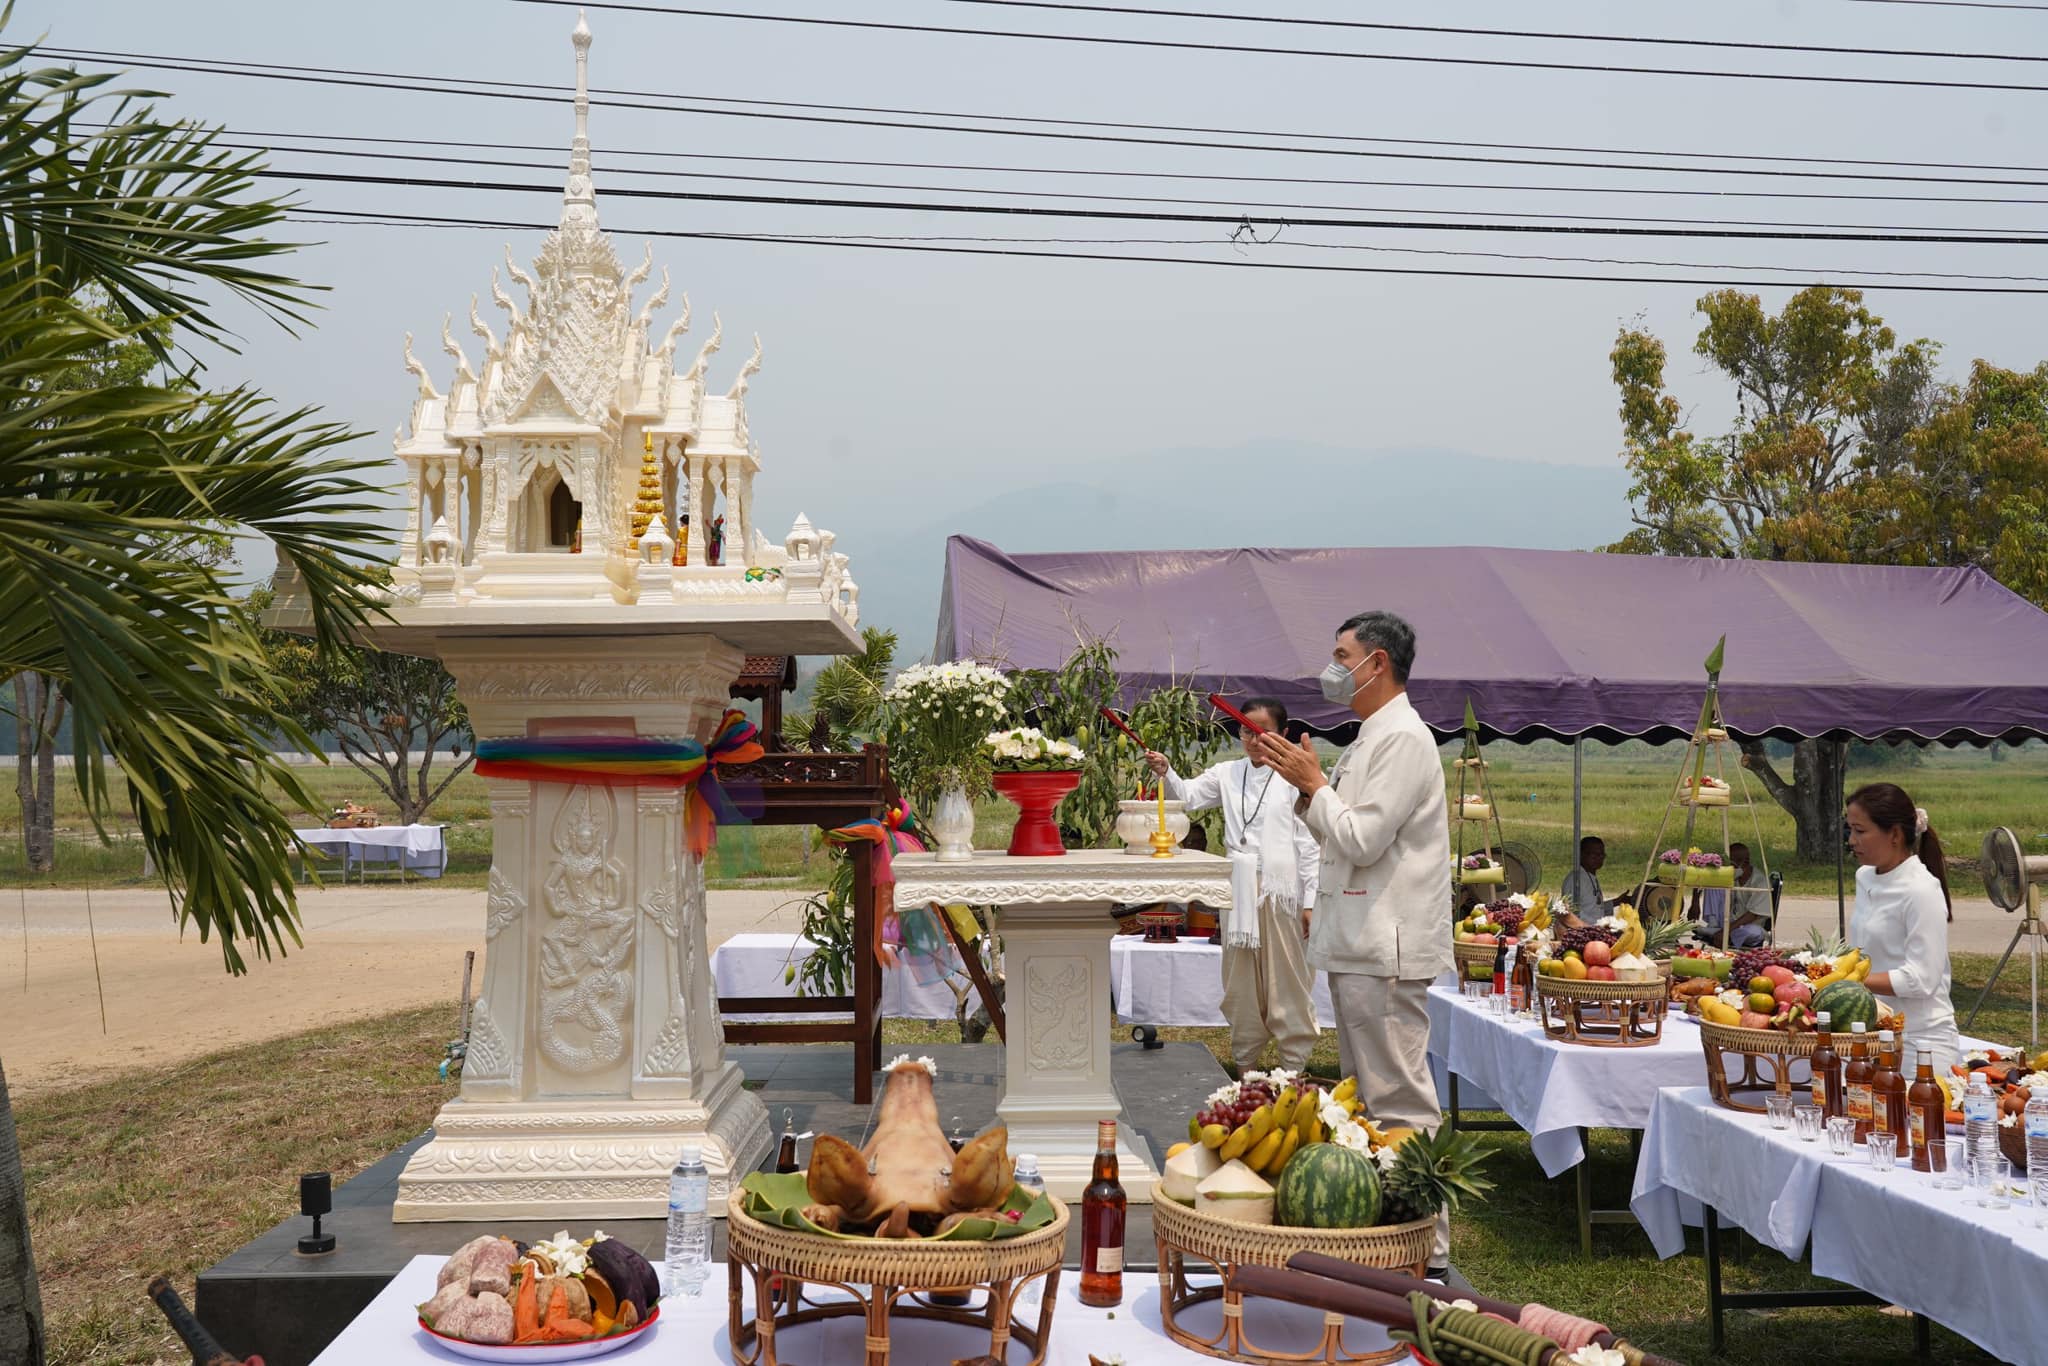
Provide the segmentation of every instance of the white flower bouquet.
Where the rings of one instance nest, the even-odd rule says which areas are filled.
[[[1000,670],[970,660],[937,664],[917,664],[901,671],[883,697],[887,714],[885,728],[894,766],[939,790],[953,784],[970,788],[979,783],[989,767],[983,741],[990,727],[1004,719],[1011,682]]]
[[[988,733],[983,742],[984,754],[996,772],[1041,772],[1078,770],[1083,764],[1086,755],[1081,748],[1068,741],[1048,737],[1032,726]]]

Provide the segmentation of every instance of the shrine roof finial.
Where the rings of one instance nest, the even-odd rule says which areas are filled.
[[[574,111],[575,123],[568,178],[565,186],[562,220],[564,224],[575,222],[594,224],[596,220],[594,187],[592,183],[588,129],[589,100],[587,78],[588,55],[593,35],[580,9],[577,24],[572,33],[572,42],[575,48],[576,78]]]

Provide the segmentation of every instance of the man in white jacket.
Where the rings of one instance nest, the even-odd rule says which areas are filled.
[[[1322,851],[1308,955],[1310,966],[1328,971],[1343,1071],[1356,1076],[1366,1111],[1378,1124],[1434,1131],[1443,1122],[1427,1058],[1429,984],[1452,966],[1450,853],[1444,777],[1436,742],[1405,694],[1416,648],[1413,629],[1397,615],[1368,611],[1345,622],[1337,632],[1331,660],[1320,680],[1326,699],[1349,708],[1360,720],[1360,731],[1326,780],[1307,738],[1298,747],[1276,737],[1259,737],[1254,751],[1303,794],[1300,811]],[[1430,1266],[1448,1265],[1448,1216],[1440,1216]]]
[[[1190,780],[1173,773],[1164,754],[1147,751],[1147,762],[1164,783],[1167,798],[1182,801],[1189,813],[1221,807],[1224,814],[1225,846],[1233,865],[1233,905],[1223,918],[1222,1009],[1230,1027],[1232,1052],[1241,1071],[1258,1068],[1268,1038],[1277,1043],[1281,1067],[1303,1069],[1320,1035],[1312,1001],[1313,976],[1305,958],[1303,911],[1314,904],[1319,848],[1294,808],[1300,793],[1250,752],[1255,733],[1248,729],[1240,736],[1246,755],[1214,765]],[[1271,698],[1252,698],[1241,709],[1254,724],[1278,736],[1289,718],[1284,705]]]

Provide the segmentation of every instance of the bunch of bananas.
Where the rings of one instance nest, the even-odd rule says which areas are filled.
[[[1545,929],[1551,925],[1550,904],[1549,892],[1539,890],[1530,895],[1531,904],[1524,920],[1525,927],[1532,929]]]
[[[1871,968],[1871,960],[1859,949],[1852,949],[1834,958],[1831,971],[1810,983],[1811,989],[1816,993],[1828,986],[1845,980],[1861,982],[1866,978]]]
[[[1276,1176],[1299,1148],[1328,1140],[1329,1132],[1320,1115],[1322,1094],[1319,1088],[1287,1089],[1273,1101],[1261,1106],[1232,1131],[1218,1122],[1201,1126],[1196,1137],[1225,1161],[1239,1159],[1261,1175]],[[1362,1107],[1355,1078],[1345,1078],[1330,1092],[1329,1099],[1354,1117]]]
[[[1646,946],[1647,936],[1634,907],[1624,902],[1615,907],[1615,915],[1624,921],[1626,927],[1613,945],[1613,956],[1617,958],[1633,955],[1642,955]]]

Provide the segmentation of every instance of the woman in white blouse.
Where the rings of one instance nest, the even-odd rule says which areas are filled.
[[[1868,954],[1873,964],[1865,983],[1876,995],[1887,996],[1906,1019],[1907,1062],[1922,1047],[1931,1050],[1937,1076],[1946,1075],[1959,1054],[1958,1032],[1950,992],[1951,982],[1947,930],[1951,909],[1942,847],[1925,814],[1898,785],[1877,782],[1860,788],[1848,798],[1846,814],[1851,848],[1858,859],[1855,907],[1849,923],[1849,940]]]

